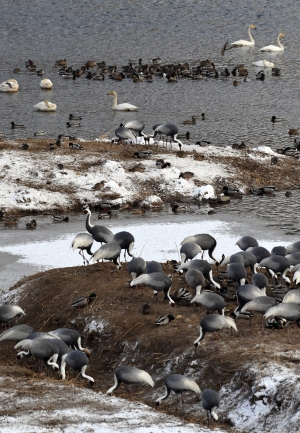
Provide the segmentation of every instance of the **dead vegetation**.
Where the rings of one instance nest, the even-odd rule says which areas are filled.
[[[237,320],[238,333],[223,330],[216,335],[206,335],[198,350],[194,351],[193,342],[199,334],[199,321],[206,313],[204,307],[177,305],[173,310],[166,301],[158,303],[151,289],[144,287],[132,290],[127,283],[130,279],[125,262],[119,272],[115,268],[111,272],[111,281],[108,280],[108,263],[100,263],[95,265],[51,270],[24,279],[11,289],[23,288],[18,304],[26,311],[26,315],[20,322],[29,324],[37,331],[48,331],[61,327],[75,328],[82,334],[85,346],[93,351],[87,373],[96,379],[95,391],[105,392],[113,383],[113,370],[121,364],[134,365],[147,371],[151,374],[156,384],[154,390],[141,386],[134,389],[134,400],[142,401],[153,407],[155,398],[161,395],[164,379],[169,372],[189,375],[197,381],[202,389],[211,388],[218,390],[240,373],[237,386],[248,386],[243,366],[252,362],[264,364],[272,352],[279,363],[283,352],[290,349],[285,330],[266,329],[265,335],[261,331],[261,316],[256,314],[250,327],[248,320]],[[158,408],[164,412],[185,417],[188,421],[205,423],[205,415],[195,415],[195,405],[199,407],[199,401],[191,394],[187,394],[185,413],[176,409],[175,396],[171,397]],[[26,358],[14,366],[17,375],[30,374],[51,380],[58,379],[51,372],[40,373],[35,360],[30,358]],[[7,366],[14,361],[13,342],[1,342],[0,363]],[[71,307],[72,301],[82,295],[86,296],[93,292],[97,293],[97,299],[86,309],[78,310]],[[163,265],[164,272],[173,275],[172,293],[186,285],[184,277],[174,272],[173,265],[169,263]],[[164,326],[158,327],[154,324],[158,316],[173,313],[175,320]],[[223,415],[218,427],[231,430],[231,423]],[[151,305],[150,315],[142,315],[142,307],[146,302]],[[226,316],[236,307],[236,301],[227,302]],[[125,398],[129,398],[125,388],[121,387],[114,394]],[[75,384],[88,387],[87,383],[77,377]],[[220,271],[213,267],[215,278],[222,283],[218,276]],[[299,334],[299,330],[295,327],[292,331],[292,338]],[[72,378],[72,373],[67,377]]]

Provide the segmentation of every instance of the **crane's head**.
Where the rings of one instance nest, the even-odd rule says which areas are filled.
[[[89,206],[86,204],[82,206],[82,209],[85,214],[88,213],[89,209]]]

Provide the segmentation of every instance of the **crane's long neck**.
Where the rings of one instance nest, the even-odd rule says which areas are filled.
[[[215,281],[214,280],[212,274],[212,270],[210,270],[209,273],[209,278],[210,282],[214,285],[215,288],[219,289],[221,288],[219,284]]]
[[[89,209],[87,213],[86,224],[86,229],[90,234],[91,232],[91,231],[94,226],[92,225],[91,224],[90,220],[91,216],[91,212]]]
[[[173,142],[178,143],[178,144],[181,149],[181,146],[183,146],[183,144],[180,140],[176,138],[177,136],[177,134],[173,135],[175,136],[171,136]]]
[[[91,382],[94,383],[94,379],[92,377],[85,374],[85,371],[87,367],[87,365],[84,365],[81,369],[81,375],[84,379],[85,378]]]
[[[199,336],[194,342],[195,347],[197,347],[202,339],[204,338],[206,332],[203,329],[201,325],[200,326],[200,334]]]
[[[251,42],[254,42],[254,40],[251,34],[251,26],[249,26],[248,30],[248,34]]]
[[[281,45],[280,37],[282,36],[278,35],[278,40],[277,38],[278,42],[278,46],[281,48],[284,48],[282,44]]]
[[[66,354],[62,356],[61,360],[61,364],[60,371],[62,376],[62,380],[65,380],[65,370],[66,364],[65,359],[67,355],[68,354]]]
[[[114,390],[118,388],[120,384],[115,374],[114,375],[114,385],[105,393],[110,394],[111,394]]]
[[[213,246],[214,247],[211,247],[208,251],[209,257],[215,261],[217,266],[218,264],[219,266],[220,262],[214,255],[214,253],[216,246],[216,241]]]
[[[155,403],[156,403],[157,407],[159,405],[161,401],[167,399],[169,397],[170,393],[171,390],[166,386],[166,393],[162,396],[157,399]]]

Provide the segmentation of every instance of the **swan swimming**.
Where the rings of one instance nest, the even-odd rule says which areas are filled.
[[[274,63],[268,61],[264,59],[259,61],[253,62],[251,63],[255,66],[262,67],[267,67],[265,68],[269,67],[273,68],[275,66]]]
[[[39,86],[43,89],[52,89],[53,85],[51,81],[52,80],[50,80],[46,78],[45,78],[41,80]]]
[[[18,82],[14,79],[9,79],[4,82],[0,84],[0,92],[14,92],[18,91],[19,87]]]
[[[239,40],[232,43],[230,44],[234,47],[241,47],[245,46],[250,47],[254,47],[255,43],[255,42],[250,32],[252,28],[253,29],[256,29],[256,26],[254,25],[250,25],[248,29],[248,33],[250,40],[251,41],[243,40]]]
[[[114,91],[112,91],[108,93],[108,95],[112,95],[114,96],[114,100],[112,108],[113,110],[124,111],[138,111],[138,107],[128,103],[125,103],[117,104],[117,93]]]
[[[278,44],[278,46],[273,45],[269,45],[264,47],[260,49],[260,51],[269,52],[280,52],[284,50],[284,46],[282,45],[280,41],[280,37],[284,38],[284,34],[283,33],[279,33],[277,40]]]
[[[33,106],[34,109],[40,111],[56,111],[57,107],[57,105],[46,100],[43,101]]]

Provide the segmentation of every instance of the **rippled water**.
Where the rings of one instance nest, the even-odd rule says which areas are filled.
[[[274,148],[290,143],[292,139],[286,134],[289,127],[298,127],[299,37],[297,30],[299,19],[299,3],[291,0],[283,2],[262,0],[254,1],[224,2],[220,0],[206,1],[143,1],[120,1],[116,3],[111,0],[93,1],[14,1],[2,0],[1,5],[2,26],[0,30],[1,46],[0,82],[16,77],[21,88],[17,94],[0,94],[0,131],[5,132],[10,139],[17,136],[32,137],[34,132],[41,129],[47,131],[49,138],[60,133],[70,132],[65,125],[69,113],[83,114],[82,128],[72,132],[85,138],[94,138],[106,132],[111,137],[119,123],[136,118],[142,119],[146,124],[145,132],[150,132],[154,123],[171,121],[179,125],[182,132],[190,130],[192,143],[199,139],[206,139],[217,145],[225,145],[244,140],[249,145],[267,144]],[[133,58],[142,58],[145,64],[155,57],[161,57],[164,63],[188,61],[192,66],[209,57],[218,67],[226,65],[230,69],[243,62],[249,70],[250,81],[235,88],[232,84],[233,79],[219,80],[208,78],[198,81],[182,79],[176,84],[168,84],[163,78],[155,77],[153,83],[133,83],[130,78],[118,83],[107,78],[104,82],[96,82],[81,78],[75,81],[62,79],[53,66],[56,59],[66,58],[69,64],[78,67],[90,59],[115,64],[120,68]],[[222,57],[220,50],[226,40],[248,39],[247,26],[252,23],[258,27],[253,33],[256,44],[254,49],[243,48],[230,50]],[[269,70],[264,83],[255,79],[256,69],[250,62],[264,59],[273,61],[282,71],[281,77],[272,77]],[[38,68],[45,68],[45,76],[53,81],[53,91],[42,91],[39,87],[40,78],[26,70],[24,62],[30,58],[34,60]],[[112,113],[112,97],[106,94],[112,89],[118,92],[120,102],[130,102],[139,107],[139,113]],[[281,54],[260,54],[259,47],[275,42],[279,31],[285,32],[285,51]],[[46,98],[59,106],[56,113],[33,112],[32,106]],[[207,119],[187,128],[181,125],[182,120],[205,111]],[[26,130],[13,132],[9,127],[12,120],[26,125]],[[287,121],[274,125],[270,121],[272,115],[284,116]],[[21,74],[13,74],[13,68],[21,67]]]

